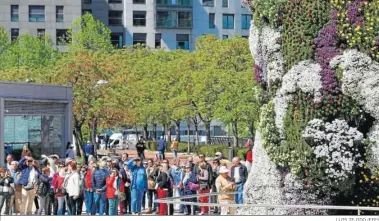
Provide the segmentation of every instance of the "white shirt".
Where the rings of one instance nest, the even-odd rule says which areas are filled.
[[[240,176],[239,171],[240,167],[235,167],[234,170],[234,181],[235,183],[239,183],[240,181]]]
[[[36,172],[34,166],[33,166],[31,170],[29,175],[28,182],[27,186],[30,187],[34,186],[34,185],[36,182]]]
[[[79,174],[77,172],[73,172],[72,174],[67,175],[64,182],[64,186],[69,196],[78,196],[80,192],[79,178]]]

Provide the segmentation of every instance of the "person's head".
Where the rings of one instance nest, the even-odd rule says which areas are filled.
[[[220,166],[219,174],[223,177],[225,178],[229,176],[228,175],[229,169],[227,167],[223,166],[221,168]]]
[[[188,162],[185,166],[185,170],[188,174],[189,171],[190,173],[192,169],[192,165],[189,163]]]
[[[113,159],[115,160],[112,160],[112,167],[118,167],[118,165],[119,161],[117,159]]]
[[[207,166],[208,165],[204,162],[202,162],[199,164],[199,168],[202,170],[205,170]]]
[[[110,175],[110,176],[115,177],[119,176],[118,175],[118,171],[116,169],[112,169]]]
[[[13,159],[13,155],[9,154],[8,154],[6,158],[7,163],[10,164],[12,163],[10,162],[12,162],[14,158]]]
[[[50,176],[50,169],[46,167],[42,169],[42,173],[48,176]]]
[[[146,169],[148,166],[148,162],[144,160],[143,163],[143,165]]]
[[[253,139],[248,139],[245,144],[245,147],[251,149],[253,148],[254,144],[255,143],[251,140]]]
[[[150,159],[148,161],[148,166],[151,167],[153,166],[153,161],[154,160]]]
[[[199,156],[200,162],[205,162],[205,155],[204,154],[200,154]]]
[[[0,168],[0,177],[5,177],[6,171],[6,169],[4,168]]]
[[[175,139],[174,137],[174,141],[178,141],[178,140],[177,136]]]
[[[220,161],[218,159],[214,159],[213,162],[213,166],[215,167],[220,166]]]
[[[86,165],[84,165],[80,168],[80,172],[83,174],[86,173],[86,172],[88,169]]]
[[[71,161],[68,165],[68,171],[76,171],[77,169],[77,164],[73,161]]]
[[[163,136],[160,136],[160,140],[163,140]]]
[[[137,167],[140,166],[141,166],[141,159],[138,157],[136,157],[134,163]]]
[[[143,136],[140,136],[139,139],[139,141],[143,141]]]
[[[27,161],[26,162],[28,167],[32,167],[34,162],[33,158],[29,157]]]
[[[123,153],[121,157],[121,160],[124,162],[128,160],[128,154],[127,153]]]
[[[96,167],[95,166],[95,161],[94,160],[90,160],[88,163],[88,168],[92,170],[92,168]]]
[[[193,157],[191,156],[190,155],[187,159],[188,164],[189,163],[193,163]]]
[[[108,168],[112,167],[112,162],[111,158],[107,158],[106,161],[107,167],[110,167]]]
[[[180,163],[179,159],[175,159],[173,162],[174,167],[175,166],[179,166],[179,161]]]
[[[232,160],[233,167],[234,166],[239,166],[240,165],[240,161],[239,157],[234,157]]]
[[[185,164],[182,164],[180,165],[181,171],[185,171],[186,169]]]
[[[220,159],[218,160],[222,159],[222,153],[220,152],[216,152],[215,155],[216,159]]]
[[[54,164],[57,164],[59,159],[59,156],[57,155],[52,155],[51,158]]]
[[[59,170],[59,176],[61,177],[65,177],[66,171],[65,167],[60,167]]]
[[[16,171],[18,167],[18,162],[16,161],[12,161],[11,163],[11,167],[13,171]]]
[[[92,143],[89,141],[87,141],[87,145],[90,145]]]

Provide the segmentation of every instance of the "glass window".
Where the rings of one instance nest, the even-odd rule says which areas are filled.
[[[191,28],[192,26],[192,13],[190,12],[178,12],[178,27],[183,28]]]
[[[161,48],[161,41],[162,37],[160,33],[156,33],[155,36],[155,48]]]
[[[19,36],[19,29],[11,29],[11,41],[12,41],[16,40]]]
[[[92,0],[84,0],[84,4],[91,4],[92,2]]]
[[[133,11],[133,26],[146,26],[146,11]]]
[[[250,29],[251,19],[252,21],[252,15],[248,14],[242,14],[242,21],[241,19],[242,25],[242,29]]]
[[[156,26],[159,27],[176,27],[176,12],[172,11],[158,11],[156,15],[157,16],[156,21]]]
[[[56,22],[63,22],[64,20],[64,6],[56,6]]]
[[[146,4],[146,0],[133,0],[133,4]]]
[[[223,14],[223,29],[234,29],[234,15],[232,14]]]
[[[214,7],[214,0],[202,0],[202,4],[203,6]]]
[[[133,36],[133,45],[140,44],[146,45],[146,33],[134,33]]]
[[[222,7],[229,7],[229,0],[222,0]]]
[[[109,13],[109,25],[112,26],[121,26],[123,24],[122,19],[123,11],[114,11],[110,10]]]
[[[43,38],[45,35],[45,29],[37,29],[37,37],[39,38]]]
[[[29,22],[45,22],[45,7],[43,6],[29,6]]]
[[[209,28],[214,29],[216,27],[215,24],[215,13],[209,13]]]
[[[222,38],[224,40],[229,38],[229,36],[227,35],[223,35]]]
[[[67,29],[57,29],[56,32],[56,44],[59,45],[64,45],[68,43],[67,34]]]
[[[18,22],[19,20],[19,6],[17,5],[11,5],[11,21],[14,22]]]
[[[189,35],[187,34],[177,34],[176,38],[177,40],[177,49],[180,49],[189,50]]]
[[[82,15],[86,14],[87,13],[92,14],[92,10],[90,9],[83,9],[82,11]]]
[[[122,0],[108,0],[108,3],[114,4],[114,3],[118,4],[116,3],[122,3]]]
[[[123,46],[123,33],[112,33],[111,36],[111,41],[113,45],[117,48],[122,48]]]

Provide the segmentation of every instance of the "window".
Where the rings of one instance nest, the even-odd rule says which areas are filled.
[[[122,25],[122,17],[123,11],[111,11],[110,9],[109,14],[109,25],[112,26],[118,26]]]
[[[92,0],[84,0],[84,4],[91,4],[92,2]]]
[[[37,37],[40,38],[44,38],[45,34],[45,29],[37,29]]]
[[[229,38],[229,36],[227,35],[223,35],[222,38],[224,40]]]
[[[191,28],[192,26],[192,13],[190,12],[178,12],[178,27],[185,28]]]
[[[43,6],[29,6],[29,22],[44,22],[45,20],[45,7]]]
[[[57,29],[56,32],[56,44],[59,45],[64,45],[68,43],[67,34],[67,29]]]
[[[56,6],[56,22],[63,22],[64,20],[64,6]]]
[[[87,13],[92,14],[92,10],[90,9],[83,9],[82,11],[82,15],[86,14]]]
[[[156,26],[159,27],[175,27],[176,21],[176,15],[174,12],[168,11],[158,11],[156,15]]]
[[[250,37],[248,36],[242,36],[242,38],[244,38],[248,39]]]
[[[214,7],[214,0],[202,0],[202,5],[205,6]]]
[[[134,33],[133,36],[133,45],[140,44],[146,45],[146,33]]]
[[[222,0],[222,7],[229,7],[229,0]]]
[[[11,29],[11,40],[14,41],[19,37],[19,29]]]
[[[133,11],[133,26],[146,26],[146,11]]]
[[[19,6],[17,5],[11,5],[11,21],[14,22],[18,22],[19,20]]]
[[[250,29],[251,19],[252,21],[252,15],[248,14],[242,14],[242,29]]]
[[[133,0],[133,4],[146,4],[146,0]]]
[[[215,13],[209,13],[209,28],[214,29],[215,27]]]
[[[192,4],[191,0],[156,0],[156,5],[161,5],[178,6],[191,6]]]
[[[155,48],[161,48],[161,39],[162,37],[160,33],[156,33],[155,36]]]
[[[117,48],[122,48],[123,46],[123,33],[112,33],[111,36],[111,41],[113,45]]]
[[[187,34],[177,34],[176,38],[177,40],[177,49],[180,49],[189,50],[189,35]]]
[[[108,0],[108,3],[111,4],[115,4],[122,3],[122,0]]]
[[[223,29],[234,29],[234,15],[232,14],[223,14]]]

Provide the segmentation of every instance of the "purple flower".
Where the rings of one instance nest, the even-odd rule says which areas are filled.
[[[261,83],[262,79],[261,73],[262,75],[262,70],[260,66],[255,64],[254,63],[254,68],[255,80],[257,83]]]

